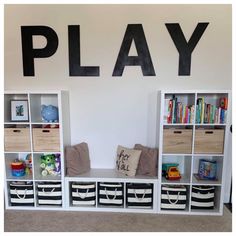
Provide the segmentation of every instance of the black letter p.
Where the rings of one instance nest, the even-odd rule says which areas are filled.
[[[21,26],[22,47],[23,65],[23,75],[26,76],[33,76],[35,75],[34,66],[34,58],[44,58],[52,56],[56,51],[58,46],[58,38],[56,32],[51,28],[47,26]],[[47,43],[45,47],[44,48],[34,49],[33,46],[33,35],[39,35],[43,36],[47,39]]]

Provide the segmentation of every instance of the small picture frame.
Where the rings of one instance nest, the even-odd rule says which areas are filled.
[[[12,100],[11,103],[11,121],[29,121],[28,105],[28,101],[26,100]]]

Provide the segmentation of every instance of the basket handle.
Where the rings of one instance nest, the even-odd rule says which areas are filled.
[[[144,193],[143,193],[142,197],[139,198],[137,195],[136,190],[135,188],[134,191],[135,198],[139,200],[140,201],[142,201],[144,198],[146,194],[146,189],[144,189]]]
[[[87,197],[89,190],[88,188],[85,194],[84,195],[83,197],[82,194],[83,193],[78,192],[78,187],[76,192],[81,199],[85,199]]]
[[[168,200],[171,205],[174,205],[178,202],[180,193],[179,191],[178,194],[177,198],[173,203],[171,200],[169,195],[169,191],[167,191]]]
[[[55,188],[54,188],[50,191],[44,191],[44,187],[42,190],[42,191],[47,194],[54,192]]]
[[[18,193],[18,191],[19,190],[15,189],[16,194],[19,199],[25,199],[26,195],[27,189],[24,190],[24,194],[22,198]]]
[[[109,198],[107,191],[107,188],[105,188],[106,198],[109,200],[114,200],[116,197],[117,192],[117,188],[115,188],[115,193],[113,198]]]

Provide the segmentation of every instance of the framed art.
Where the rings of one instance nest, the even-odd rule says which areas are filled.
[[[11,103],[11,121],[29,121],[28,105],[28,101],[26,100],[12,100]]]

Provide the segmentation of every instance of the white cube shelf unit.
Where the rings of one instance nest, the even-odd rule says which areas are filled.
[[[63,209],[65,205],[64,192],[64,145],[70,144],[69,121],[67,117],[69,105],[68,102],[68,93],[65,91],[14,91],[5,91],[4,98],[4,152],[5,174],[5,203],[7,209],[53,209]],[[41,166],[41,156],[51,154],[57,156],[61,167],[61,175],[51,175],[43,176]],[[41,110],[41,105],[53,105],[58,107],[58,112],[59,120],[47,122],[42,119]],[[20,175],[12,174],[11,164],[16,160],[28,161],[28,173],[22,176]],[[21,105],[22,101],[26,101],[26,106],[17,108],[14,104],[10,105],[16,101]],[[19,114],[15,114],[17,109],[22,109]],[[34,134],[34,131],[39,131],[39,134]],[[56,135],[52,135],[55,131]],[[44,198],[48,199],[46,202]]]
[[[160,99],[161,103],[160,112],[159,152],[159,167],[158,174],[160,177],[159,187],[158,191],[160,195],[157,200],[158,202],[158,212],[166,214],[178,214],[223,215],[223,201],[224,185],[225,181],[224,177],[225,169],[231,165],[227,161],[225,148],[227,145],[228,134],[230,127],[227,117],[231,116],[231,110],[230,106],[231,98],[231,91],[202,91],[190,90],[186,91],[176,90],[165,90],[160,92]],[[213,201],[214,201],[212,209],[202,207],[194,210],[192,199],[196,196],[192,192],[193,187],[205,187],[209,188],[214,187]],[[217,162],[217,168],[215,180],[205,179],[199,178],[198,173],[200,159]],[[165,192],[161,193],[164,186],[175,188],[179,186],[183,186],[187,189],[186,197],[182,198],[185,203],[184,209],[176,209],[175,204],[182,199],[177,196],[171,196],[172,192],[166,197]],[[162,176],[162,164],[177,164],[182,179],[176,180],[166,179],[166,176]],[[169,209],[161,206],[161,202],[162,198],[168,200],[170,205]]]
[[[158,180],[156,177],[140,176],[129,177],[116,171],[115,169],[91,169],[88,173],[82,174],[76,177],[65,177],[66,201],[66,209],[74,211],[98,211],[121,212],[128,212],[151,213],[157,213],[157,203],[158,195],[157,191],[158,187]],[[88,186],[92,184],[95,188],[92,195],[95,196],[95,201],[91,205],[78,203],[79,204],[73,204],[74,194],[80,197],[80,201],[87,196],[89,196],[87,190],[78,195],[78,190],[77,192],[72,190],[72,186],[75,184],[84,184]],[[142,206],[129,206],[128,193],[129,184],[139,184],[139,186],[150,186],[150,189],[133,190],[130,192],[136,196],[134,198],[139,199],[135,202]],[[114,195],[111,195],[108,188],[105,188],[105,198],[109,201],[108,205],[104,205],[100,204],[99,200],[101,193],[99,187],[102,183],[109,184],[113,184],[115,191]],[[121,205],[117,206],[113,204],[116,200],[116,194],[118,197],[118,191],[123,192],[120,195],[122,199]],[[123,190],[116,188],[119,184]],[[145,206],[142,205],[143,202]]]

